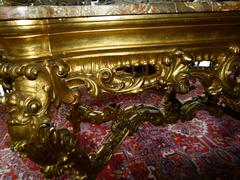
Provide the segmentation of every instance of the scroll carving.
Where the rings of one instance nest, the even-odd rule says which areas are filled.
[[[192,119],[196,110],[204,109],[221,116],[221,110],[226,106],[240,112],[240,65],[239,48],[234,46],[227,49],[210,49],[187,51],[178,49],[172,52],[149,54],[139,56],[133,55],[124,56],[114,61],[110,58],[88,60],[87,64],[72,62],[68,60],[58,60],[19,64],[3,62],[0,65],[0,75],[5,83],[5,89],[10,90],[7,94],[0,98],[0,102],[6,105],[10,116],[7,122],[9,131],[12,138],[12,149],[19,151],[21,155],[26,156],[41,165],[42,172],[48,177],[58,176],[68,169],[75,169],[75,178],[82,179],[94,179],[96,175],[112,156],[119,146],[127,136],[133,134],[142,122],[149,121],[155,125],[162,125],[175,122],[180,119],[184,121]],[[99,150],[91,154],[86,154],[80,146],[74,134],[65,129],[56,129],[52,126],[48,113],[49,106],[53,104],[57,106],[62,102],[74,105],[70,120],[73,125],[74,132],[78,131],[81,122],[85,121],[96,124],[112,121],[112,136]],[[80,104],[80,90],[83,86],[87,87],[91,95],[97,96],[102,92],[125,93],[134,93],[142,91],[148,88],[156,88],[164,92],[163,102],[163,109],[144,105],[137,105],[123,108],[116,104],[107,105],[102,112],[98,112],[91,108]],[[187,93],[193,89],[192,83],[198,80],[201,82],[205,89],[205,94],[182,103],[176,97],[176,93]],[[210,65],[202,67],[198,65],[203,61],[208,61]],[[224,103],[218,105],[220,97]]]

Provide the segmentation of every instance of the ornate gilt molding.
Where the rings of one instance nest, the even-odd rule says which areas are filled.
[[[227,47],[234,43],[238,43],[240,39],[239,30],[240,30],[239,23],[240,12],[213,12],[211,13],[163,14],[150,15],[124,16],[108,16],[81,18],[32,19],[18,20],[12,20],[0,21],[0,42],[3,48],[3,57],[9,61],[26,62],[56,59],[61,58],[75,60],[89,58],[96,58],[108,56],[134,55],[154,53],[171,53],[176,47],[184,49],[185,51],[203,48],[215,48]]]
[[[124,139],[135,132],[140,124],[146,120],[156,125],[163,125],[167,123],[174,123],[180,119],[184,121],[193,118],[195,112],[200,109],[204,109],[221,116],[221,109],[227,107],[236,111],[240,112],[240,55],[239,51],[240,33],[239,12],[232,13],[215,13],[137,16],[127,16],[56,19],[0,21],[0,42],[3,49],[2,58],[0,64],[0,74],[6,94],[0,98],[0,102],[6,105],[10,115],[7,124],[12,140],[12,148],[41,165],[42,171],[46,177],[58,176],[68,169],[76,170],[75,178],[82,179],[94,179],[96,175],[112,156]],[[111,120],[113,136],[98,150],[91,154],[86,154],[80,146],[74,134],[65,129],[57,129],[52,126],[48,112],[51,105],[58,106],[61,102],[75,105],[69,119],[74,127],[74,132],[78,132],[80,123],[84,121],[97,124]],[[96,96],[103,92],[122,93],[136,93],[149,88],[155,88],[163,93],[163,109],[144,105],[137,105],[123,108],[118,105],[108,105],[101,113],[80,104],[80,90],[83,86],[88,88],[90,94]],[[204,87],[205,94],[182,103],[175,97],[178,92],[184,94],[194,89],[193,85],[198,79]],[[201,65],[205,62],[209,65]]]
[[[239,70],[240,65],[239,60],[239,48],[236,46],[223,51],[216,49],[209,49],[193,51],[186,51],[177,49],[170,53],[161,53],[141,56],[139,59],[135,55],[123,56],[117,61],[109,57],[102,61],[103,64],[96,64],[96,58],[91,62],[88,58],[88,63],[92,65],[88,68],[81,67],[81,63],[77,64],[63,60],[47,61],[32,63],[27,63],[20,65],[13,63],[1,63],[0,73],[3,79],[8,78],[12,79],[11,92],[0,98],[0,101],[7,106],[10,117],[7,123],[10,134],[12,138],[12,148],[18,151],[41,165],[43,173],[48,177],[57,176],[61,174],[67,169],[72,168],[76,170],[76,178],[82,178],[86,177],[91,178],[106,164],[118,147],[127,136],[133,133],[142,122],[149,121],[156,125],[161,125],[171,123],[175,123],[179,118],[184,121],[192,119],[196,111],[200,109],[205,109],[217,115],[221,114],[220,108],[223,104],[218,107],[209,108],[209,105],[218,104],[219,98],[223,98],[225,105],[235,110],[239,110]],[[112,126],[113,136],[95,153],[88,155],[82,151],[75,137],[68,130],[62,129],[58,130],[53,128],[50,120],[48,116],[48,109],[51,103],[53,103],[58,106],[60,102],[75,104],[75,115],[71,115],[70,119],[76,133],[82,120],[92,123],[102,123],[108,121],[113,120]],[[163,99],[163,111],[155,107],[150,107],[142,105],[129,107],[124,109],[116,105],[107,107],[103,112],[96,112],[90,108],[78,105],[80,98],[80,89],[84,86],[90,89],[88,91],[94,95],[98,95],[102,92],[125,93],[135,93],[146,89],[155,87],[165,92]],[[205,96],[199,97],[183,103],[177,100],[176,93],[187,93],[192,90],[191,82],[199,80],[205,88]],[[41,153],[48,151],[48,156],[55,157],[48,162],[43,161]],[[209,66],[202,67],[198,65],[203,61],[207,61]],[[81,71],[72,71],[77,67]],[[91,174],[87,169],[91,168]],[[80,157],[77,159],[73,158],[76,156]]]

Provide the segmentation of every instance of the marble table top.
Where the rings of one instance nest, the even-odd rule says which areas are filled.
[[[92,5],[62,6],[45,5],[33,6],[0,6],[0,20],[15,19],[25,19],[46,18],[74,17],[104,16],[113,15],[124,15],[155,14],[178,13],[201,12],[208,12],[231,11],[240,11],[240,1],[231,1],[215,2],[175,2],[141,3],[125,3],[121,4],[99,5]]]

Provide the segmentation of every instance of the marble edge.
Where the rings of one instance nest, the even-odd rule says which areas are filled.
[[[100,16],[121,15],[125,15],[156,14],[160,14],[196,12],[208,12],[231,11],[240,11],[240,1],[229,1],[225,2],[166,2],[147,4],[132,4],[110,5],[106,5],[84,6],[51,6],[47,5],[39,6],[4,6],[0,7],[0,20],[15,19],[28,19],[47,18],[70,17],[79,17]]]

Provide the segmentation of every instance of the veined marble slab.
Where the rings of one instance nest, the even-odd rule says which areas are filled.
[[[176,13],[199,12],[208,12],[231,11],[240,11],[240,1],[227,1],[223,2],[168,2],[154,3],[122,4],[100,5],[95,5],[73,6],[53,6],[49,5],[33,6],[0,6],[0,20],[13,19],[24,19],[47,18],[73,17],[99,16],[114,15],[124,15],[155,14]]]

